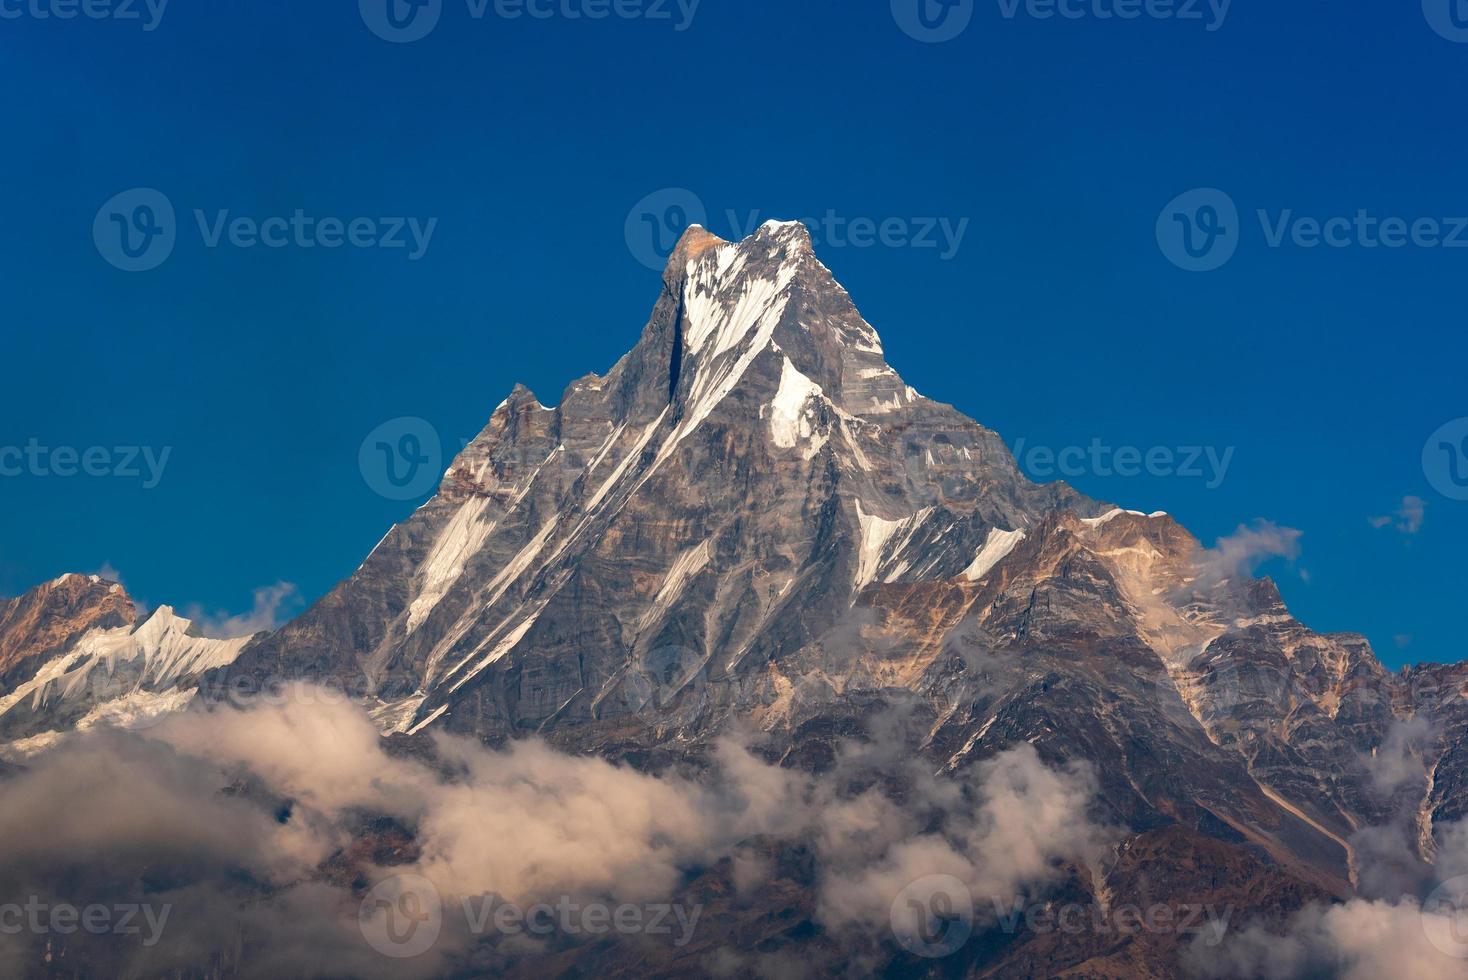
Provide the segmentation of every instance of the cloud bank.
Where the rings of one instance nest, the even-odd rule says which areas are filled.
[[[841,744],[833,771],[815,775],[774,766],[732,736],[719,743],[705,770],[650,775],[597,758],[570,756],[533,739],[496,751],[457,736],[435,735],[431,752],[409,755],[391,748],[357,707],[300,687],[274,703],[187,711],[142,732],[97,731],[70,736],[0,784],[0,889],[72,904],[132,902],[172,910],[161,942],[149,947],[117,936],[67,936],[70,957],[118,974],[229,967],[247,976],[436,976],[535,948],[531,938],[476,935],[454,911],[466,900],[486,898],[523,906],[560,900],[665,903],[696,873],[729,859],[737,887],[753,892],[766,885],[774,869],[749,847],[762,839],[789,842],[814,854],[817,919],[832,934],[875,945],[923,924],[889,917],[898,894],[926,874],[956,875],[987,908],[989,895],[1010,898],[1043,886],[1109,837],[1085,815],[1096,785],[1085,767],[1050,769],[1027,743],[994,757],[959,779],[934,777],[895,738]],[[393,902],[365,912],[364,895],[404,875],[423,880],[443,910],[430,946],[414,957],[396,960],[371,942],[371,930],[395,928]],[[0,965],[34,963],[51,936],[0,935]]]

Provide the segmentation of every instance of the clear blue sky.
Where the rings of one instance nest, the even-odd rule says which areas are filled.
[[[559,0],[551,18],[471,17],[468,0],[444,0],[437,28],[416,43],[389,43],[373,33],[353,0],[174,0],[157,23],[35,17],[51,0],[0,0],[0,71],[4,381],[0,389],[0,446],[171,448],[163,478],[0,476],[0,593],[11,594],[64,571],[115,567],[143,600],[241,612],[255,588],[285,579],[314,599],[351,572],[389,525],[418,504],[375,495],[358,470],[358,448],[368,431],[397,415],[427,418],[453,447],[474,434],[517,380],[551,404],[571,378],[607,367],[634,342],[659,285],[625,238],[630,208],[663,187],[693,190],[720,235],[760,217],[824,217],[969,222],[953,256],[941,249],[825,243],[822,254],[884,337],[891,361],[913,385],[1027,446],[1232,447],[1222,484],[1171,475],[1076,475],[1081,490],[1139,510],[1167,509],[1207,541],[1260,517],[1303,531],[1300,559],[1268,566],[1295,611],[1315,628],[1366,632],[1388,663],[1459,659],[1468,505],[1439,494],[1423,470],[1423,446],[1436,428],[1468,414],[1463,294],[1468,249],[1332,247],[1271,246],[1255,213],[1416,219],[1468,216],[1462,164],[1468,153],[1468,45],[1440,37],[1417,4],[1236,1],[1216,31],[1203,21],[1085,17],[1042,19],[992,0],[974,4],[966,30],[941,44],[904,34],[889,3],[702,1],[686,30],[675,2],[671,18],[568,19],[597,0]],[[194,210],[207,217],[437,218],[427,250],[207,246]],[[139,187],[159,189],[178,213],[173,253],[151,272],[121,272],[94,245],[94,219],[112,196]],[[1198,187],[1221,188],[1238,208],[1236,255],[1217,272],[1184,272],[1158,246],[1159,215],[1173,198]],[[1426,502],[1416,533],[1370,525],[1412,495]],[[130,198],[114,213],[142,220]]]

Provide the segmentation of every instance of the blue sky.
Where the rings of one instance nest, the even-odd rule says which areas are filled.
[[[841,234],[817,230],[822,255],[884,337],[891,363],[928,396],[957,404],[1045,469],[1045,452],[1085,447],[1071,482],[1096,497],[1171,512],[1207,542],[1257,518],[1302,532],[1296,561],[1267,565],[1293,608],[1309,625],[1367,633],[1389,664],[1464,657],[1457,620],[1468,577],[1468,509],[1447,469],[1468,431],[1441,427],[1468,415],[1462,288],[1468,251],[1444,246],[1468,210],[1460,163],[1468,149],[1468,35],[1445,4],[1196,4],[1200,20],[1150,15],[1188,4],[1135,4],[1136,19],[1103,16],[1114,3],[1070,2],[1074,18],[1008,0],[928,7],[925,29],[915,3],[442,0],[437,22],[421,40],[393,44],[380,1],[175,0],[138,18],[56,18],[56,0],[0,0],[5,384],[0,386],[0,446],[48,451],[0,480],[0,595],[68,571],[119,570],[133,594],[150,602],[245,612],[257,587],[295,582],[307,600],[348,576],[391,523],[420,502],[375,494],[359,470],[358,448],[376,426],[401,416],[421,417],[451,450],[477,432],[516,380],[550,404],[569,380],[607,367],[633,343],[657,292],[638,203],[665,217],[676,187],[716,233],[729,236],[763,218],[835,217]],[[148,271],[126,271],[116,220],[138,244],[172,244]],[[1169,451],[1173,465],[1116,476],[1117,450]],[[96,471],[123,475],[58,477],[69,446]],[[153,188],[175,212],[172,239],[141,236],[163,222]],[[1200,447],[1228,467],[1174,473]],[[244,217],[282,248],[257,243]]]

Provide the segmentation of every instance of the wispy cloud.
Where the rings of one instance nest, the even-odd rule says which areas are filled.
[[[119,584],[124,584],[122,573],[109,561],[105,561],[94,574],[107,581]]]
[[[235,615],[223,611],[209,612],[197,603],[187,608],[183,615],[192,621],[195,627],[202,635],[214,638],[227,639],[250,636],[260,632],[277,630],[295,614],[304,603],[297,587],[293,583],[280,582],[254,590],[253,607],[249,611]]]
[[[1424,909],[1411,897],[1398,904],[1358,899],[1332,907],[1312,906],[1292,918],[1287,933],[1275,933],[1255,924],[1234,935],[1219,948],[1194,945],[1185,959],[1192,972],[1203,977],[1256,977],[1271,980],[1304,980],[1311,977],[1329,976],[1350,980],[1369,980],[1389,976],[1412,977],[1421,980],[1463,980],[1463,962],[1445,954],[1428,940],[1432,930],[1449,933],[1453,925],[1447,916]]]
[[[1423,499],[1414,495],[1407,495],[1402,500],[1394,514],[1374,517],[1368,519],[1371,526],[1379,530],[1391,527],[1405,535],[1417,535],[1421,529],[1424,521],[1426,504]]]
[[[1234,533],[1218,539],[1214,547],[1201,552],[1196,561],[1198,583],[1203,586],[1213,585],[1229,579],[1250,575],[1265,561],[1276,558],[1297,559],[1300,553],[1300,542],[1303,532],[1264,520],[1259,520],[1250,525],[1240,525]]]

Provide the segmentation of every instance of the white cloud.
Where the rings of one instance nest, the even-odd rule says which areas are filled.
[[[1442,917],[1421,909],[1414,898],[1398,904],[1357,899],[1341,905],[1327,907],[1313,906],[1293,917],[1287,934],[1272,933],[1254,924],[1217,947],[1193,946],[1185,959],[1193,972],[1206,977],[1256,977],[1265,980],[1303,980],[1308,977],[1329,976],[1345,980],[1378,980],[1383,977],[1409,977],[1413,980],[1462,980],[1468,976],[1468,962],[1449,955],[1431,943],[1428,930],[1449,927]]]
[[[354,915],[361,896],[320,878],[321,863],[359,839],[363,815],[389,818],[411,833],[416,848],[394,867],[361,869],[373,882],[397,874],[422,875],[450,906],[487,894],[522,905],[567,896],[634,902],[667,901],[690,871],[733,857],[745,889],[773,870],[750,851],[750,841],[775,839],[810,848],[815,855],[819,920],[860,947],[889,937],[893,897],[923,874],[958,874],[984,910],[991,895],[1009,897],[1052,880],[1060,859],[1084,856],[1107,836],[1085,816],[1096,782],[1086,767],[1051,768],[1024,742],[955,778],[939,778],[878,730],[870,744],[845,743],[831,772],[815,776],[764,762],[733,737],[723,740],[703,775],[650,775],[594,757],[573,757],[533,739],[492,751],[475,741],[437,734],[432,761],[389,751],[363,710],[329,693],[301,685],[245,710],[225,706],[184,712],[142,732],[84,732],[27,761],[31,769],[6,781],[0,817],[0,887],[31,887],[71,874],[107,878],[88,894],[130,893],[143,869],[167,877],[180,902],[166,945],[131,965],[146,974],[183,966],[189,953],[238,943],[240,929],[257,929],[281,975],[305,973],[329,954],[335,972],[367,976],[405,964],[357,962],[367,953]],[[472,941],[445,918],[445,938],[407,974],[433,975]],[[242,888],[241,880],[269,883],[273,898]],[[760,970],[779,976],[787,964],[770,959]]]
[[[1424,521],[1426,504],[1423,499],[1414,495],[1407,495],[1402,500],[1398,508],[1393,515],[1373,517],[1368,519],[1371,526],[1377,529],[1392,527],[1404,535],[1415,535],[1419,533]]]
[[[1412,842],[1392,835],[1393,827],[1371,828],[1378,833],[1352,835],[1364,876],[1389,886],[1393,899],[1356,898],[1334,906],[1311,905],[1293,916],[1283,929],[1268,929],[1257,923],[1229,936],[1218,948],[1196,944],[1183,955],[1190,973],[1206,977],[1257,977],[1266,980],[1301,980],[1324,976],[1348,980],[1375,980],[1380,977],[1410,977],[1414,980],[1465,980],[1468,976],[1468,936],[1463,927],[1468,896],[1468,821],[1438,826],[1436,862],[1421,881],[1409,881],[1414,875],[1403,871],[1413,852]],[[1417,893],[1427,893],[1425,902]]]
[[[1204,588],[1224,581],[1250,575],[1265,561],[1275,558],[1295,559],[1299,557],[1302,532],[1264,520],[1260,520],[1251,525],[1240,525],[1234,533],[1220,538],[1212,549],[1201,551],[1196,558],[1198,584]]]
[[[295,584],[279,582],[255,590],[252,609],[236,616],[225,612],[209,612],[197,604],[191,605],[183,614],[202,635],[220,640],[251,636],[260,632],[273,632],[285,624],[304,603]]]
[[[1372,787],[1379,795],[1386,796],[1403,786],[1416,783],[1425,783],[1427,776],[1426,764],[1423,760],[1425,745],[1437,735],[1437,728],[1427,716],[1418,715],[1408,719],[1393,721],[1382,744],[1371,753],[1362,757],[1370,776]]]

